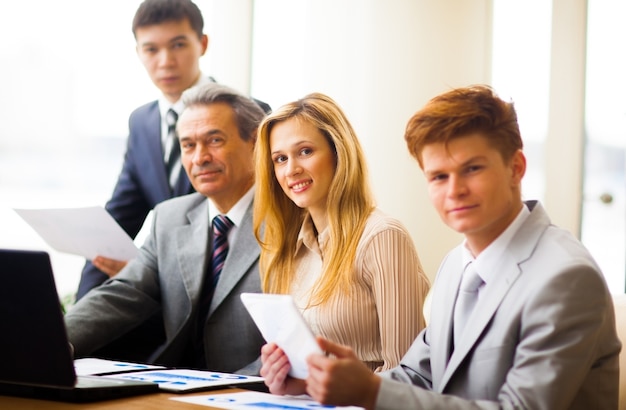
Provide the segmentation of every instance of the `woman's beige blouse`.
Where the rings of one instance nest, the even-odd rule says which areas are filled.
[[[362,236],[359,242],[354,267],[354,280],[349,295],[338,291],[328,302],[320,306],[307,307],[311,290],[321,273],[323,251],[327,236],[327,230],[320,233],[319,238],[315,236],[311,218],[306,218],[299,234],[295,262],[296,270],[291,292],[297,304],[315,334],[351,347],[359,358],[373,370],[380,371],[395,367],[425,324],[422,312],[422,306],[429,289],[429,281],[423,271],[410,235],[400,222],[386,215],[379,210],[374,210],[368,219]]]

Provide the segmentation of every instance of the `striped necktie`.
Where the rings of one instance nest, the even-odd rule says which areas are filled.
[[[211,264],[211,269],[206,274],[205,283],[199,300],[197,324],[196,334],[194,348],[197,353],[195,361],[195,366],[201,368],[205,368],[206,364],[204,344],[204,333],[207,317],[216,287],[229,250],[228,241],[228,233],[234,224],[229,218],[223,215],[217,215],[213,220],[212,228],[213,234],[213,248]]]
[[[214,291],[218,281],[229,249],[228,242],[228,233],[233,226],[233,222],[227,217],[223,215],[217,215],[213,220],[213,242],[212,265],[212,283],[211,281],[212,288]]]
[[[168,126],[168,132],[165,145],[164,156],[167,174],[170,186],[172,189],[176,184],[176,182],[180,173],[180,145],[175,131],[178,114],[171,108],[167,111],[166,118],[166,122]]]

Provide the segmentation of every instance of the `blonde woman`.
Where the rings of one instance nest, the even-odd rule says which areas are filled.
[[[425,325],[421,308],[429,288],[429,282],[423,271],[410,235],[400,222],[386,215],[376,208],[370,190],[364,154],[353,128],[340,107],[326,95],[315,93],[279,108],[261,123],[255,150],[256,184],[254,207],[254,232],[261,246],[260,268],[263,291],[268,293],[291,294],[315,334],[352,347],[361,361],[373,371],[387,370],[396,366],[418,333]],[[305,392],[304,381],[287,377],[290,367],[287,357],[275,344],[266,344],[262,350],[262,374],[271,392],[277,394],[299,394]]]

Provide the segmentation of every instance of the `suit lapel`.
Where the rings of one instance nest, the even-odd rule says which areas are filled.
[[[452,334],[453,312],[454,303],[449,302],[455,300],[462,274],[460,247],[455,250],[451,251],[442,264],[443,269],[437,274],[437,279],[433,293],[433,297],[431,311],[441,320],[433,320],[429,328],[433,335],[431,339],[437,345],[431,348],[431,369],[433,381],[442,380],[445,371],[450,357],[450,353],[452,349]],[[438,288],[442,288],[441,292]]]
[[[161,119],[158,102],[156,100],[147,115],[147,119],[144,123],[143,136],[141,137],[145,139],[147,148],[145,154],[150,158],[141,163],[151,167],[151,169],[143,171],[152,176],[154,189],[158,189],[160,199],[159,202],[172,197],[164,162],[164,156],[161,138]],[[137,171],[142,172],[142,170]]]
[[[531,214],[515,234],[498,263],[496,269],[497,273],[491,282],[487,283],[481,294],[480,298],[470,319],[466,326],[462,342],[454,349],[437,390],[442,393],[451,377],[468,354],[474,348],[483,332],[497,311],[505,296],[523,272],[520,266],[523,262],[530,258],[541,236],[549,224],[549,219],[541,206],[534,201],[528,203]],[[451,326],[449,326],[449,333],[446,340],[450,341],[451,333]],[[457,290],[460,282],[460,275],[455,283]],[[448,303],[453,310],[454,303]],[[452,324],[452,317],[448,318]]]
[[[194,306],[196,305],[201,293],[201,288],[208,261],[207,257],[209,220],[207,200],[206,199],[199,202],[197,206],[189,211],[187,215],[189,224],[180,227],[175,231],[177,247],[176,251],[177,261],[188,296]],[[198,261],[204,261],[200,265]]]
[[[503,299],[521,272],[516,261],[511,255],[507,253],[501,259],[497,269],[498,273],[494,278],[492,282],[487,284],[481,292],[480,298],[468,323],[466,324],[464,333],[460,344],[454,348],[443,376],[440,387],[442,392],[445,386],[459,366],[476,344],[479,338],[496,312]]]
[[[229,244],[229,252],[215,290],[209,311],[209,317],[231,292],[233,289],[250,268],[259,259],[260,249],[258,243],[252,233],[253,229],[252,224],[252,211],[253,203],[251,203],[248,208],[237,233],[234,243]]]
[[[183,195],[188,194],[194,191],[188,178],[186,171],[182,167],[180,173],[175,185],[172,190],[172,197],[175,197]]]

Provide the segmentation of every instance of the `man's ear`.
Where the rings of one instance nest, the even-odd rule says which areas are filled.
[[[520,184],[522,179],[525,174],[527,164],[525,156],[522,150],[518,149],[514,154],[511,160],[512,179],[516,184]]]
[[[209,43],[209,39],[208,35],[204,34],[203,34],[200,40],[201,42],[202,47],[202,51],[201,55],[203,56],[206,52],[208,48]]]

